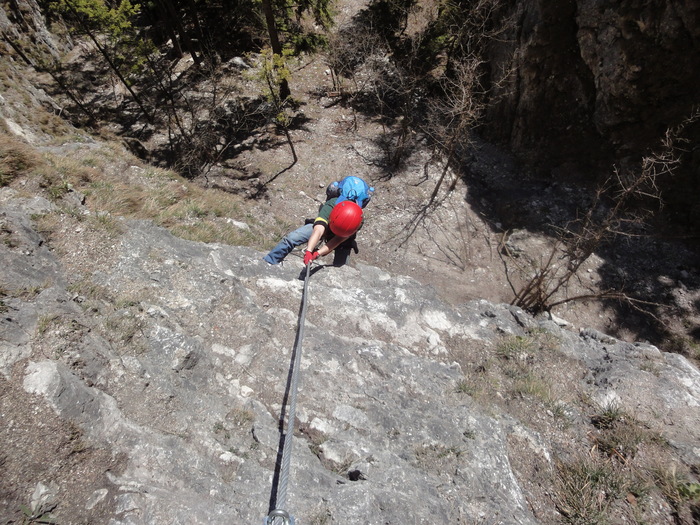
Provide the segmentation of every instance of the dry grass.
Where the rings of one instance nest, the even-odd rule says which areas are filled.
[[[91,228],[111,234],[121,233],[115,217],[151,220],[184,239],[202,242],[261,247],[265,237],[260,221],[242,211],[245,207],[240,197],[219,190],[203,188],[170,171],[152,167],[143,168],[126,164],[131,160],[124,151],[116,152],[114,146],[72,147],[69,154],[39,153],[33,148],[8,135],[0,135],[0,180],[3,186],[22,178],[28,187],[35,187],[51,200],[59,204],[59,214],[71,213],[70,207],[62,206],[62,199],[74,191],[86,196],[86,205],[91,211],[88,221]],[[48,234],[55,229],[52,225],[58,220],[45,217],[41,221],[41,229]],[[114,164],[119,158],[121,163],[115,169]],[[81,222],[85,217],[75,215]]]
[[[628,523],[653,523],[658,517],[653,510],[666,505],[671,507],[678,523],[691,523],[700,495],[700,484],[692,481],[687,469],[674,463],[670,449],[661,436],[647,428],[615,403],[599,408],[591,419],[594,429],[587,434],[592,444],[590,449],[564,461],[557,462],[553,488],[554,501],[565,523],[581,525],[585,524]]]
[[[496,355],[501,358],[506,360],[513,359],[522,359],[527,357],[527,355],[535,349],[535,344],[533,339],[528,336],[521,336],[517,335],[504,337],[497,343],[496,350]]]
[[[614,501],[622,496],[626,489],[626,481],[620,472],[613,463],[597,460],[588,456],[582,456],[568,462],[561,462],[557,464],[557,472],[555,502],[566,523],[581,525],[605,524],[609,522],[609,510]]]
[[[0,187],[9,185],[14,180],[20,177],[25,176],[41,163],[40,157],[33,148],[8,134],[0,132]]]
[[[153,220],[157,224],[166,228],[175,235],[184,239],[208,243],[217,242],[226,244],[254,246],[258,238],[252,229],[246,229],[235,225],[230,219],[255,225],[253,218],[244,216],[239,198],[221,191],[199,187],[170,171],[150,167],[140,176],[137,184],[132,181],[121,181],[110,178],[100,178],[91,182],[85,188],[89,207],[129,218]]]

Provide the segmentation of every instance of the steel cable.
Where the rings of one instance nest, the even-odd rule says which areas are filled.
[[[299,324],[297,335],[293,349],[294,357],[292,365],[292,374],[290,384],[289,411],[281,461],[279,481],[275,503],[275,508],[266,518],[265,523],[271,525],[281,524],[286,525],[295,523],[285,510],[286,505],[287,493],[290,472],[292,443],[296,413],[297,393],[299,380],[299,376],[307,301],[307,296],[310,271],[310,262],[306,267]]]

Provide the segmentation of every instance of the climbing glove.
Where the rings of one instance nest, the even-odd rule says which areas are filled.
[[[311,252],[311,251],[306,250],[304,254],[304,264],[307,265],[312,261],[318,258],[320,256],[319,255],[318,251]]]

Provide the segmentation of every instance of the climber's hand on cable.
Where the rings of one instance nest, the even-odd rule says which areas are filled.
[[[318,258],[320,256],[319,255],[318,251],[311,252],[311,251],[306,250],[304,254],[304,264],[307,265],[312,261]]]

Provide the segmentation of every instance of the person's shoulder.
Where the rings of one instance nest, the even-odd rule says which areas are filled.
[[[330,198],[323,204],[319,208],[318,213],[317,220],[322,219],[327,222],[334,207],[338,198]]]

